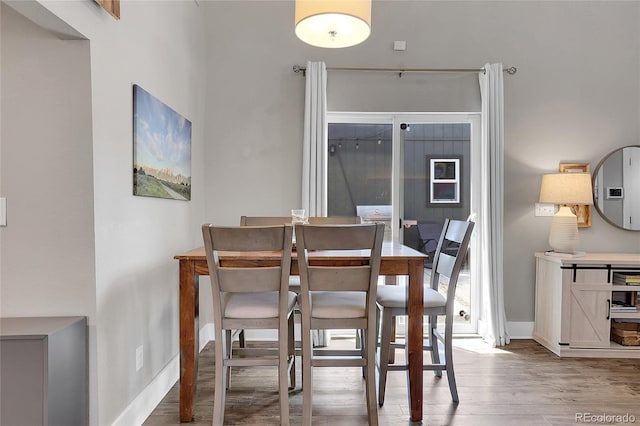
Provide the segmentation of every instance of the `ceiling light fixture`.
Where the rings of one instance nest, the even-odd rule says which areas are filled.
[[[371,30],[371,0],[295,0],[295,33],[299,39],[313,46],[327,48],[340,48],[354,46],[364,41],[369,37]]]

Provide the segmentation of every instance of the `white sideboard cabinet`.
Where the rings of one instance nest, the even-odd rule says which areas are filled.
[[[80,426],[88,424],[87,397],[88,393],[86,317],[25,317],[21,318],[0,318],[0,425],[5,426],[17,425]]]
[[[640,346],[624,346],[611,341],[611,322],[615,320],[640,321],[640,308],[635,312],[611,312],[613,298],[640,291],[640,286],[614,284],[614,273],[628,273],[640,275],[640,254],[591,253],[575,258],[550,256],[538,251],[535,255],[536,263],[535,319],[533,338],[558,356],[585,357],[640,358]]]

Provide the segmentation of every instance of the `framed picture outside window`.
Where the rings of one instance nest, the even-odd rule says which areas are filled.
[[[430,204],[440,205],[447,204],[460,204],[461,184],[461,171],[460,167],[461,159],[452,157],[447,158],[443,157],[436,158],[427,156],[429,176],[427,189],[428,191],[427,198]]]

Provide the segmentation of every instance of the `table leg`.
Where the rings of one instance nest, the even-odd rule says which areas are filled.
[[[385,278],[385,285],[397,285],[397,276],[393,275],[394,276],[388,275]],[[394,365],[395,361],[395,350],[392,346],[389,350],[389,363]],[[395,343],[396,339],[396,323],[397,322],[393,321],[391,335],[391,342]]]
[[[407,332],[408,346],[408,356],[407,354],[409,368],[408,381],[409,397],[410,417],[411,421],[421,421],[423,416],[423,314],[424,311],[423,302],[424,261],[421,259],[409,261],[408,318]]]
[[[196,390],[198,370],[199,336],[199,281],[195,269],[194,261],[180,260],[180,298],[179,316],[180,340],[180,422],[189,422],[193,420],[193,409]]]

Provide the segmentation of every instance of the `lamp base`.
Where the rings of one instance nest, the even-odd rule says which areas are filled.
[[[561,206],[559,210],[553,217],[549,234],[549,243],[555,253],[561,253],[572,254],[576,253],[579,241],[578,233],[577,218],[576,216],[568,206]]]

